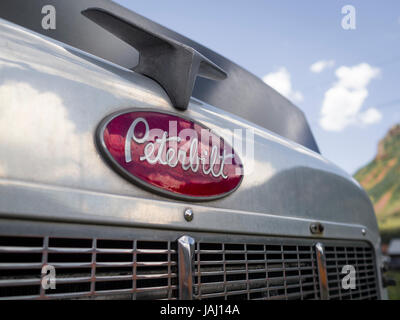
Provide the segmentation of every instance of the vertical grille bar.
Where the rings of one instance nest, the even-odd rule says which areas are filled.
[[[95,291],[96,277],[96,257],[97,239],[95,238],[93,238],[92,243],[92,255],[91,264],[92,262],[91,271],[91,280],[90,289],[91,295],[94,295]]]
[[[132,268],[133,273],[132,280],[132,286],[133,290],[132,299],[135,300],[137,299],[137,293],[136,295],[137,287],[137,240],[133,240],[133,264]]]
[[[281,261],[283,273],[283,281],[284,293],[284,297],[287,301],[288,300],[287,289],[286,269],[285,264],[284,248],[283,245],[280,246],[281,250]]]
[[[316,263],[315,253],[313,247],[310,247],[309,250],[309,254],[311,258],[312,264],[312,275],[313,283],[314,299],[318,299],[319,297],[319,280],[317,283],[318,276],[316,273],[317,268]]]
[[[226,256],[225,247],[225,243],[222,244],[223,256],[223,264],[224,282],[224,300],[227,300],[227,279],[226,262]]]
[[[178,262],[179,266],[178,270],[179,286],[179,299],[184,300],[192,300],[193,296],[193,277],[194,273],[193,271],[194,263],[195,243],[194,239],[188,236],[183,236],[178,239]]]
[[[42,260],[42,268],[47,264],[48,260],[48,247],[49,241],[48,237],[44,237],[43,240]],[[42,282],[45,275],[46,274],[41,274],[40,289],[40,297],[43,298],[45,297],[45,290]]]
[[[249,268],[248,259],[247,244],[244,245],[245,253],[245,264],[246,274],[245,272],[246,280],[246,292],[247,300],[250,300],[250,292],[249,275]]]
[[[298,269],[298,273],[300,285],[300,299],[303,300],[303,283],[301,271],[300,266],[300,261],[299,248],[297,245],[296,247],[297,265]]]
[[[269,291],[270,282],[268,272],[267,254],[267,252],[266,245],[263,245],[264,257],[265,262],[264,267],[265,267],[266,285],[267,293],[265,298],[268,299],[270,298],[270,289]]]
[[[172,295],[171,278],[170,276],[172,272],[171,267],[171,244],[172,243],[168,242],[168,299],[171,299]]]
[[[319,277],[320,289],[320,294],[321,300],[325,300],[329,299],[328,280],[326,261],[325,253],[324,251],[324,247],[322,243],[317,243],[315,246],[317,259],[318,273]]]

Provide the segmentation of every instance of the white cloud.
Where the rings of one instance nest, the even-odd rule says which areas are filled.
[[[310,66],[310,71],[314,73],[319,73],[323,71],[324,69],[333,67],[335,63],[335,61],[333,60],[321,60],[316,62]]]
[[[372,79],[377,77],[380,73],[380,69],[373,67],[366,63],[361,63],[361,64],[351,67],[342,66],[336,70],[336,75],[339,80],[339,85],[351,89],[361,89],[366,87]]]
[[[382,117],[381,113],[376,108],[369,108],[364,111],[361,110],[364,102],[368,95],[367,87],[371,80],[379,76],[380,72],[379,68],[372,67],[366,63],[362,63],[351,67],[342,66],[337,69],[335,73],[338,80],[331,88],[326,91],[321,111],[320,124],[323,129],[330,131],[340,131],[352,124],[361,124],[366,125],[375,123],[380,121]]]
[[[382,114],[375,108],[370,108],[361,114],[361,119],[364,124],[371,124],[376,123],[380,121],[382,117]]]
[[[299,102],[303,101],[303,94],[299,91],[294,91],[292,87],[291,80],[291,75],[285,67],[280,67],[276,72],[272,72],[264,76],[263,79],[264,82],[269,85],[284,96],[294,102]]]

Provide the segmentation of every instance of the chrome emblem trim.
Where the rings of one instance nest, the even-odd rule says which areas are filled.
[[[231,146],[225,142],[223,138],[198,121],[186,116],[171,112],[149,108],[130,108],[124,110],[118,111],[107,116],[100,122],[96,130],[95,139],[97,150],[103,158],[111,167],[114,170],[127,180],[149,191],[165,196],[180,200],[191,201],[211,201],[225,197],[236,191],[240,186],[244,178],[243,163],[239,156]],[[227,191],[215,194],[200,196],[174,192],[169,190],[164,187],[152,185],[147,179],[140,178],[123,167],[112,155],[105,142],[104,135],[108,125],[115,119],[129,113],[143,113],[168,115],[172,117],[190,122],[197,125],[203,129],[209,130],[211,134],[225,143],[231,148],[236,161],[235,166],[240,169],[240,179]],[[200,172],[206,176],[214,178],[220,178],[225,182],[228,178],[222,170],[226,166],[220,166],[219,171],[215,172],[209,168],[205,169],[204,164],[200,165],[202,159],[198,158],[198,168],[192,169],[195,164],[190,157],[185,157],[188,163],[180,166],[184,172]],[[154,148],[150,143],[145,146],[149,146],[144,153],[139,156],[139,162],[145,162],[153,165],[157,164],[172,169],[179,166],[159,161],[158,157],[151,158],[150,149]],[[145,118],[140,117],[131,123],[127,133],[125,139],[129,136],[130,140],[143,145],[145,139],[134,136],[133,131],[137,123],[142,122],[146,128],[145,137],[147,137],[149,124]],[[124,149],[124,163],[128,164],[132,162],[132,157],[130,153],[130,148],[126,141],[123,145]],[[198,141],[193,141],[190,146],[191,153],[197,151],[199,143]],[[228,159],[232,157],[224,152],[221,159]],[[211,152],[206,155],[212,159],[213,153]],[[215,160],[210,160],[210,164],[215,164]],[[164,132],[164,140],[168,139]],[[210,151],[216,152],[215,148]]]

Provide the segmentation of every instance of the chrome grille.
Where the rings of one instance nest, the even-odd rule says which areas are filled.
[[[305,240],[269,239],[262,243],[243,242],[239,243],[217,242],[204,242],[200,241],[196,243],[195,280],[194,292],[197,299],[266,299],[270,300],[279,299],[300,299],[304,300],[321,298],[315,248],[315,241]],[[379,295],[375,267],[375,262],[373,250],[368,244],[361,242],[347,242],[327,240],[322,242],[326,243],[326,254],[328,278],[329,299],[377,299]],[[356,289],[343,289],[341,285],[342,278],[346,275],[341,273],[342,267],[347,264],[352,265],[356,268]]]
[[[196,245],[195,278],[195,298],[200,299],[256,299],[319,299],[319,288],[315,253],[312,246],[287,245],[279,244],[223,243],[213,243],[201,242]]]
[[[0,299],[149,299],[178,299],[178,272],[182,270],[177,264],[177,240],[186,233],[175,231],[151,230],[111,226],[100,226],[14,220],[0,220]],[[380,297],[375,266],[374,250],[369,244],[359,241],[346,241],[264,237],[258,236],[222,235],[185,232],[195,239],[194,283],[193,290],[195,299],[321,299],[315,245],[318,241],[324,244],[328,277],[329,299],[375,299]],[[355,290],[344,290],[341,286],[341,268],[346,264],[354,264],[357,274],[357,285]],[[46,263],[56,267],[56,289],[43,290],[41,284],[41,269]]]
[[[374,254],[372,248],[366,244],[360,243],[349,246],[331,246],[327,245],[325,248],[328,279],[329,297],[331,299],[377,299],[378,297],[377,278],[376,278]],[[356,273],[356,288],[344,290],[341,284],[343,278],[346,274],[342,274],[342,268],[346,265],[350,265],[354,266]]]
[[[115,240],[103,239],[87,239],[44,237],[19,237],[1,236],[0,241],[0,298],[36,299],[61,298],[90,298],[145,299],[173,299],[177,297],[176,253],[176,244],[169,241]],[[55,267],[56,273],[56,288],[44,290],[41,285],[41,272],[42,266],[47,264]]]

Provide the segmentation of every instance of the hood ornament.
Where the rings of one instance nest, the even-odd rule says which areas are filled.
[[[191,47],[136,23],[126,20],[100,8],[91,8],[81,11],[83,15],[139,51],[139,63],[133,70],[157,81],[163,88],[169,96],[174,107],[183,110],[187,109],[188,104],[193,91],[196,78],[198,76],[214,80],[224,80],[227,76],[226,72],[203,55]]]

